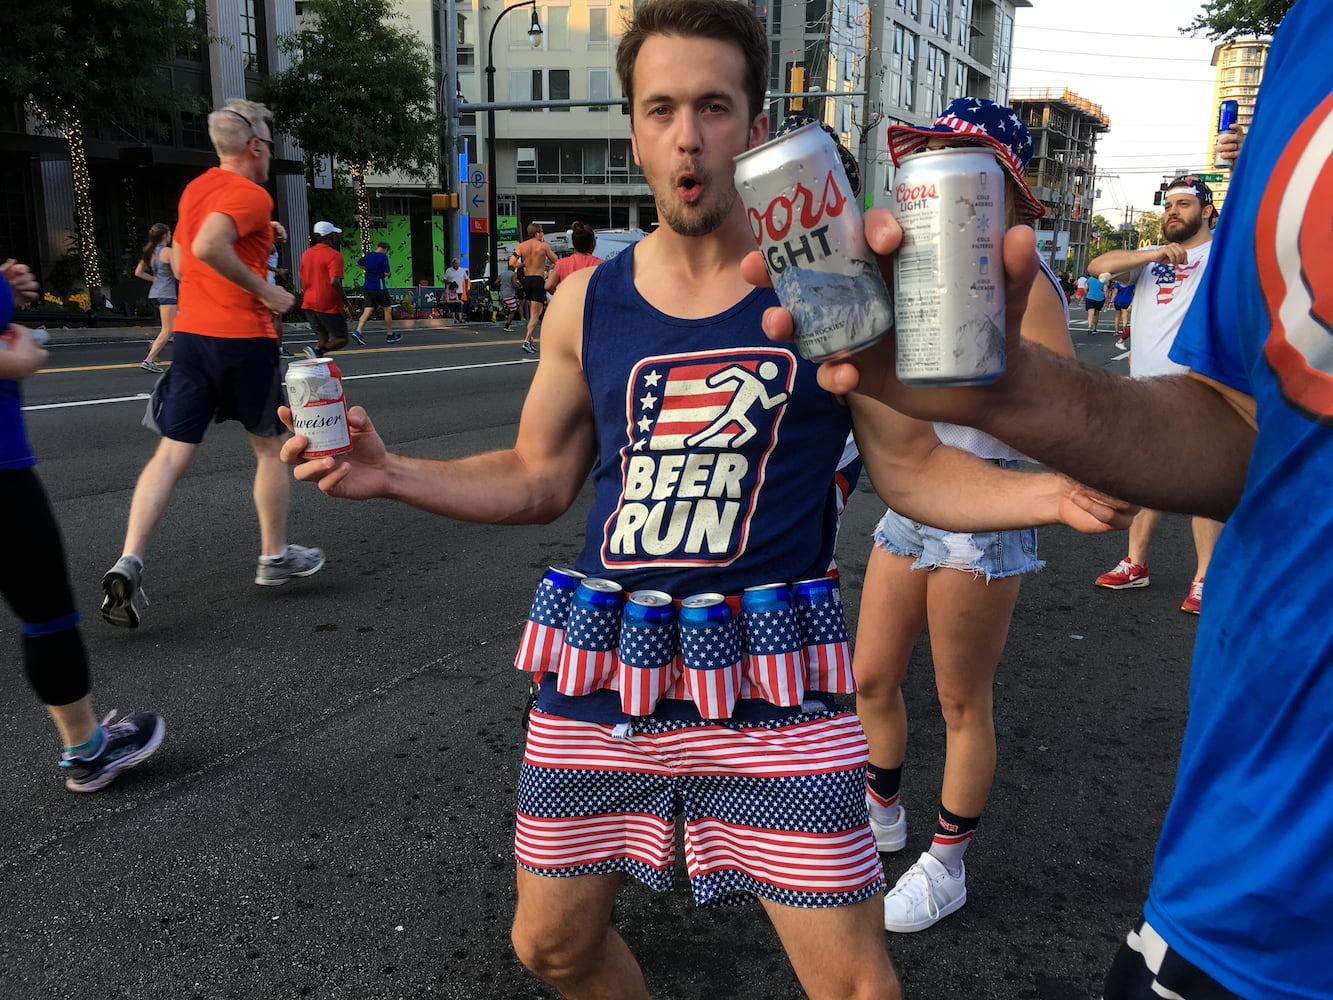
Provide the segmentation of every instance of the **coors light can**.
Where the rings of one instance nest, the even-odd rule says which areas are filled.
[[[919,152],[905,158],[897,173],[892,209],[903,231],[902,241],[895,260],[894,301],[897,335],[896,374],[905,385],[959,386],[992,383],[1005,371],[1005,299],[1000,252],[1005,229],[1005,173],[990,151],[966,148],[946,148]]]
[[[893,309],[876,258],[865,241],[861,214],[832,138],[813,122],[736,156],[735,180],[754,237],[761,250],[780,302],[792,313],[796,347],[805,358],[817,362],[848,354],[876,343],[892,332]]]
[[[306,436],[308,440],[301,457],[308,459],[343,454],[352,450],[340,369],[331,361],[322,358],[292,362],[288,367],[285,379],[289,405],[292,412],[294,432]]]

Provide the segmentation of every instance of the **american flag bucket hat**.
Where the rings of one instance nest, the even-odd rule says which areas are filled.
[[[895,166],[901,165],[902,159],[924,148],[931,137],[957,136],[991,148],[1000,164],[1015,182],[1019,195],[1016,209],[1019,222],[1032,222],[1046,214],[1045,208],[1030,191],[1024,179],[1024,172],[1034,150],[1030,132],[1013,109],[985,99],[970,97],[960,97],[953,100],[931,127],[891,124],[888,128],[888,147]]]

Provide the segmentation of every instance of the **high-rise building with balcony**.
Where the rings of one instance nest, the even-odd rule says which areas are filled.
[[[1211,123],[1215,129],[1221,102],[1231,98],[1238,102],[1238,121],[1248,131],[1271,40],[1267,38],[1249,38],[1215,46],[1211,63],[1215,70],[1215,79]],[[1216,206],[1220,209],[1225,199],[1230,180],[1230,164],[1220,163],[1215,159],[1215,150],[1211,142],[1205,156],[1209,172],[1219,174],[1221,179],[1210,183]]]
[[[973,96],[1006,104],[1011,72],[1015,11],[1033,6],[1030,0],[872,0],[870,38],[879,44],[869,46],[869,79],[868,116],[874,127],[867,130],[860,153],[867,189],[873,198],[890,189],[893,171],[887,148],[886,126],[891,123],[922,125],[931,123],[954,97]]]
[[[1024,177],[1033,193],[1047,209],[1047,215],[1035,224],[1038,240],[1038,252],[1056,272],[1068,269],[1080,274],[1086,263],[1094,194],[1096,190],[1095,149],[1097,137],[1110,129],[1110,120],[1100,106],[1067,89],[1033,89],[1012,92],[1009,102],[1030,130],[1035,148]]]

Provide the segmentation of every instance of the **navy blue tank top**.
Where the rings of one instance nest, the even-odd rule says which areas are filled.
[[[823,576],[829,567],[836,536],[838,501],[835,476],[851,423],[848,409],[815,382],[817,366],[763,335],[760,322],[764,309],[778,303],[771,289],[756,289],[724,313],[702,319],[679,319],[658,311],[634,288],[632,247],[594,270],[585,302],[582,358],[596,425],[595,497],[577,570],[619,581],[627,591],[650,587],[682,598],[700,592],[740,593],[745,587]]]

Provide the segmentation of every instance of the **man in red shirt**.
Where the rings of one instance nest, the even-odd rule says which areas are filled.
[[[299,268],[299,278],[303,291],[302,306],[317,341],[316,357],[344,348],[348,341],[347,314],[351,308],[343,288],[344,263],[340,248],[340,230],[328,221],[319,221],[314,226],[311,246],[302,256]]]
[[[237,419],[246,430],[257,460],[253,494],[260,527],[261,551],[254,582],[271,587],[318,572],[325,562],[322,550],[289,544],[285,536],[291,481],[279,454],[283,428],[276,415],[281,396],[278,344],[271,315],[287,311],[294,301],[290,292],[267,281],[267,258],[275,239],[286,239],[282,225],[272,221],[273,200],[261,185],[267,180],[273,155],[271,115],[264,105],[234,98],[208,117],[209,134],[220,163],[187,185],[180,200],[172,265],[181,283],[172,364],[156,383],[145,420],[162,438],[135,486],[122,556],[103,578],[102,617],[112,625],[137,628],[146,602],[141,584],[142,556],[180,477],[188,468],[210,423]]]

